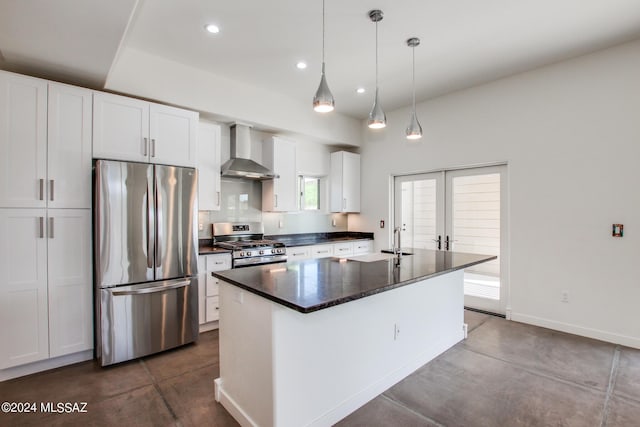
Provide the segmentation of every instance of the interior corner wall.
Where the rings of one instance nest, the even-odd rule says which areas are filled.
[[[268,128],[307,136],[329,144],[359,146],[362,138],[360,122],[350,117],[336,113],[325,115],[318,114],[311,109],[311,104],[305,105],[277,93],[220,77],[214,74],[132,48],[124,48],[113,65],[105,85],[105,89],[142,97],[191,109],[214,116],[229,118],[229,121],[242,121],[263,126]]]
[[[513,320],[529,323],[640,348],[640,189],[640,72],[640,41],[635,41],[444,96],[418,105],[417,113],[425,135],[419,142],[407,142],[403,133],[409,118],[408,108],[387,113],[388,128],[377,132],[365,131],[362,146],[362,214],[349,218],[349,230],[375,230],[376,249],[389,245],[390,179],[392,175],[502,162],[508,162],[508,198],[510,265],[510,288],[508,304]],[[624,223],[624,238],[611,237],[612,223]],[[561,293],[568,292],[569,303],[561,303]],[[384,218],[389,225],[383,230],[377,225]],[[427,71],[417,79],[429,77]]]

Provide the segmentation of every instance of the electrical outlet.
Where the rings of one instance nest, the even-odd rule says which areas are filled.
[[[400,329],[398,324],[394,324],[394,340],[398,340],[399,338],[400,333]]]
[[[569,295],[568,291],[562,291],[561,296],[561,302],[565,303],[569,303]]]
[[[198,229],[199,231],[203,231],[204,229],[204,225],[203,223],[199,223]]]

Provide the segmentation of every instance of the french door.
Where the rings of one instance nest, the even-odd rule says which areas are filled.
[[[395,177],[394,225],[402,228],[402,246],[406,248],[417,248],[497,255],[497,260],[478,265],[465,270],[465,306],[502,314],[505,314],[508,288],[508,264],[506,199],[507,193],[506,166],[497,166],[454,170]]]

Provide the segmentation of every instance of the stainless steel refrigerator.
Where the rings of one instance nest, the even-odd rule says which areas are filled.
[[[197,170],[190,168],[117,161],[97,160],[94,169],[94,235],[96,319],[96,354],[103,366],[128,360],[182,345],[197,340],[198,334],[197,231]]]

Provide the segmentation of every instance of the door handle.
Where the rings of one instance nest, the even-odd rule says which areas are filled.
[[[274,194],[274,207],[278,207],[278,195],[276,194]]]
[[[145,156],[145,158],[148,154],[148,138],[144,137],[143,140],[143,156]]]
[[[44,238],[44,217],[39,217],[39,238]]]
[[[44,179],[39,179],[39,200],[44,200]]]
[[[49,238],[52,239],[54,238],[54,219],[53,217],[49,217],[49,230],[48,228],[49,234]]]
[[[450,239],[448,235],[447,235],[445,239],[445,250],[449,251],[452,245],[451,245],[452,243],[458,241],[456,240]]]
[[[440,235],[439,234],[437,239],[433,239],[434,242],[436,242],[437,250],[441,250],[442,246],[442,236]]]
[[[217,206],[220,207],[221,205],[221,192],[219,191],[217,191],[217,201],[218,199]]]
[[[151,157],[155,157],[156,155],[156,142],[155,138],[152,138],[151,141]]]
[[[50,181],[50,201],[54,201],[54,181],[52,178]]]
[[[346,210],[346,198],[343,198],[343,210]]]

